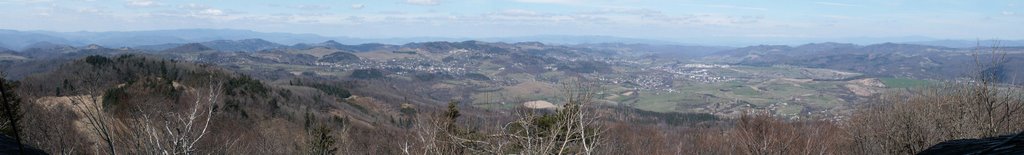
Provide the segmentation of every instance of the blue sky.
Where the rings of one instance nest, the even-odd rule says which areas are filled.
[[[209,0],[205,1],[127,0],[114,1],[88,0],[59,1],[55,0],[0,0],[0,29],[66,31],[122,31],[195,28],[217,28],[243,29],[267,32],[309,33],[329,36],[345,36],[367,38],[419,37],[499,37],[545,35],[597,35],[672,40],[698,40],[704,38],[775,39],[817,39],[873,37],[927,37],[947,39],[1024,39],[1024,1],[1004,0],[977,1],[965,0],[931,1],[904,1],[898,0],[822,1],[742,1],[634,0],[337,0],[327,1],[305,0],[276,1],[262,0]]]

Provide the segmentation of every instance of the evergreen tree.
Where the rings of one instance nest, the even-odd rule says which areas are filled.
[[[320,125],[311,132],[311,138],[309,142],[310,151],[309,154],[316,155],[323,155],[334,154],[339,149],[334,146],[337,142],[333,135],[332,130],[324,125]]]
[[[19,151],[23,154],[24,147],[22,146],[20,133],[20,122],[23,116],[23,113],[20,106],[22,101],[13,90],[15,85],[8,81],[0,74],[0,118],[0,132],[12,137],[17,141]]]

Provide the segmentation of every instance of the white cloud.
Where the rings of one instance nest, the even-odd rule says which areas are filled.
[[[518,9],[508,9],[500,12],[498,12],[498,14],[508,16],[536,16],[540,15],[540,13],[533,11]]]
[[[125,6],[132,7],[156,7],[161,6],[163,5],[153,0],[127,0],[127,2],[125,5]]]
[[[420,5],[438,5],[440,4],[440,0],[407,0],[405,1],[407,4]]]
[[[96,13],[107,12],[98,8],[94,8],[90,7],[88,8],[80,8],[76,10],[77,12],[82,13]]]
[[[314,10],[329,10],[330,8],[329,6],[319,5],[297,5],[292,7],[290,7],[296,9],[309,11]]]
[[[358,9],[356,10],[364,8],[366,6],[363,4],[354,4],[349,7],[352,9]]]
[[[211,8],[208,6],[202,5],[200,4],[190,3],[188,4],[187,4],[179,6],[179,8],[187,9],[192,10],[199,10]]]
[[[185,13],[187,13],[183,15],[194,17],[205,18],[216,18],[221,19],[228,18],[229,11],[224,10],[204,5],[192,3],[179,6],[178,8],[184,9]],[[169,13],[172,14],[179,14],[177,13]]]
[[[1004,15],[1010,16],[1015,15],[1015,12],[1007,11],[1002,11],[1001,14]]]
[[[680,15],[651,14],[653,15],[646,15],[642,16],[643,21],[652,24],[684,25],[702,25],[706,26],[710,25],[719,26],[740,26],[744,25],[749,26],[754,26],[754,24],[762,22],[763,17],[757,16],[734,16],[719,14],[702,14]]]
[[[208,8],[209,9],[205,9],[198,12],[199,14],[204,15],[216,16],[220,16],[225,14],[223,10],[218,9]]]
[[[637,8],[639,9],[606,9],[590,11],[586,11],[578,12],[579,14],[590,15],[614,15],[618,14],[623,15],[643,15],[662,14],[662,12],[657,10],[647,9]]]

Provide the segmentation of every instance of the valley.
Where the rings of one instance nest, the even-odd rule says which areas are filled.
[[[516,43],[494,43],[474,41],[454,42],[430,42],[395,45],[378,44],[346,45],[331,41],[315,44],[279,45],[256,39],[236,41],[219,41],[197,44],[183,44],[157,51],[129,48],[111,49],[95,45],[84,47],[49,45],[28,49],[44,53],[74,55],[97,51],[91,54],[147,53],[174,60],[209,63],[271,81],[280,81],[295,77],[302,77],[344,80],[380,81],[392,89],[404,91],[427,102],[459,101],[483,109],[510,110],[532,101],[559,103],[563,101],[558,94],[561,80],[573,78],[587,79],[600,86],[597,100],[606,105],[628,107],[657,112],[704,113],[734,118],[749,109],[769,110],[775,115],[791,118],[827,118],[843,114],[851,107],[883,92],[914,87],[925,87],[944,80],[955,80],[958,63],[967,63],[965,57],[970,57],[969,49],[960,49],[915,45],[884,44],[864,46],[831,43],[811,44],[796,47],[780,46],[756,46],[723,50],[703,56],[663,55],[688,52],[686,47],[674,51],[646,51],[643,45],[549,45],[534,42]],[[870,63],[836,65],[862,56],[871,57]],[[28,61],[22,53],[12,53],[8,62]],[[229,52],[233,49],[262,49],[257,47],[273,47],[256,51]],[[836,58],[828,55],[850,55],[847,59],[817,62]],[[889,70],[898,70],[900,74],[889,74]],[[855,49],[870,49],[875,51],[863,52]],[[815,54],[815,49],[829,54]],[[923,62],[914,64],[908,58]],[[1011,51],[1013,57],[1021,55]],[[894,63],[902,65],[879,65]],[[1015,71],[1007,74],[1021,74]]]

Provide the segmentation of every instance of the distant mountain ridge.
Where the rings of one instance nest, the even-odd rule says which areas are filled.
[[[263,39],[268,42],[288,44],[315,42],[336,39],[355,40],[351,38],[341,37],[328,37],[312,34],[274,33],[269,33],[246,30],[224,29],[180,29],[178,30],[129,31],[115,32],[65,32],[0,30],[0,45],[5,45],[5,48],[20,50],[33,43],[40,42],[47,42],[77,46],[92,44],[96,44],[108,47],[125,47],[148,46],[166,44],[181,44],[222,40],[243,40],[257,38]]]
[[[664,44],[660,45],[656,44],[622,43],[600,43],[596,44],[584,44],[572,45],[572,47],[577,47],[603,49],[617,51],[644,51],[641,53],[661,53],[657,56],[678,57],[701,57],[725,50],[734,49],[733,47],[717,46],[707,46],[685,45],[672,45]]]
[[[1015,47],[1024,46],[1024,40],[997,40],[990,39],[986,40],[940,40],[926,41],[906,42],[903,43],[912,44],[927,45],[936,46],[940,46],[956,48],[962,48],[985,47],[990,47],[994,46],[1005,47]]]
[[[399,45],[395,45],[376,43],[367,43],[355,45],[346,45],[333,40],[329,40],[321,43],[309,44],[302,43],[291,46],[290,48],[297,49],[305,49],[317,47],[324,47],[333,49],[353,51],[354,52],[363,52],[377,50],[397,50]]]
[[[635,44],[666,45],[701,46],[718,45],[704,41],[704,44],[690,44],[664,40],[594,35],[544,35],[509,37],[482,37],[478,38],[454,37],[419,37],[397,38],[358,38],[325,36],[313,34],[280,33],[233,29],[188,29],[98,32],[84,32],[22,31],[0,29],[0,47],[16,50],[20,50],[36,42],[46,42],[76,46],[95,44],[107,47],[138,47],[143,46],[155,49],[167,49],[174,46],[156,46],[154,45],[172,44],[176,45],[224,40],[243,40],[257,38],[269,42],[286,46],[301,44],[316,44],[328,40],[338,43],[355,45],[362,44],[403,44],[419,42],[447,41],[454,42],[472,40],[491,42],[542,42],[548,44],[593,44],[612,43]],[[899,43],[965,48],[977,45],[978,41],[960,40],[930,40],[926,37],[900,38]],[[1002,46],[1024,46],[1024,40],[1009,40],[1000,42]],[[855,39],[847,39],[856,43],[867,43],[877,39],[867,38]],[[982,45],[992,44],[993,40],[981,40]],[[906,41],[912,39],[925,41]],[[748,45],[754,42],[746,41]],[[722,44],[736,45],[723,42]]]
[[[66,39],[43,34],[20,32],[22,31],[6,30],[0,30],[0,46],[10,49],[15,50],[20,50],[25,47],[35,43],[44,42],[58,43],[67,44],[72,43]]]
[[[185,44],[181,45],[171,48],[162,50],[161,52],[175,53],[184,52],[192,52],[203,51],[216,50],[199,43],[188,43],[190,44]]]
[[[217,40],[197,43],[209,48],[222,51],[231,51],[252,52],[266,50],[283,48],[287,48],[288,46],[283,45],[261,39],[245,39],[241,40]],[[187,44],[179,43],[170,43],[168,44],[138,46],[134,48],[156,51],[166,50]]]
[[[589,44],[612,43],[637,44],[674,45],[698,45],[696,44],[687,44],[661,40],[629,38],[625,37],[604,36],[590,35],[577,36],[555,35],[539,35],[537,36],[507,37],[476,39],[481,41],[496,42],[541,42],[549,44]]]
[[[705,61],[723,63],[758,66],[779,65],[788,65],[832,69],[865,73],[869,75],[879,75],[905,77],[909,77],[921,79],[944,79],[955,78],[963,73],[970,71],[973,63],[972,54],[979,52],[971,48],[954,48],[937,46],[897,43],[889,43],[875,44],[863,46],[859,45],[838,43],[814,43],[797,46],[775,45],[763,45],[746,47],[722,51],[702,58]],[[1005,52],[1007,59],[1017,59],[1024,58],[1024,48],[1010,47],[1001,49],[997,52]],[[1020,71],[1015,67],[1008,67],[1006,76],[1024,76],[1024,71]],[[1006,66],[1017,66],[1022,65],[1020,61],[1007,61]],[[990,54],[983,50],[982,55]]]
[[[679,44],[671,42],[657,40],[604,36],[566,36],[554,35],[511,37],[469,38],[423,37],[395,38],[368,38],[334,37],[311,34],[279,33],[258,32],[249,30],[227,29],[176,29],[171,30],[127,31],[97,32],[84,32],[23,31],[11,30],[0,30],[0,47],[19,50],[35,42],[47,42],[79,46],[91,44],[96,44],[108,47],[134,47],[141,46],[156,47],[152,45],[173,44],[181,44],[222,40],[241,40],[257,38],[270,42],[286,45],[305,44],[315,43],[330,40],[345,44],[367,44],[371,43],[392,44],[403,44],[417,42],[478,40],[493,42],[516,42],[539,41],[554,44],[617,43],[673,44]]]
[[[62,32],[40,31],[28,31],[25,33],[35,33],[58,37],[66,38],[74,43],[93,43],[111,47],[124,46],[136,46],[175,43],[180,43],[203,42],[219,40],[239,40],[257,38],[264,39],[273,42],[287,44],[294,44],[298,43],[337,39],[336,37],[328,37],[312,34],[276,33],[260,32],[248,30],[226,29],[178,29],[174,30],[131,31],[99,32]]]

